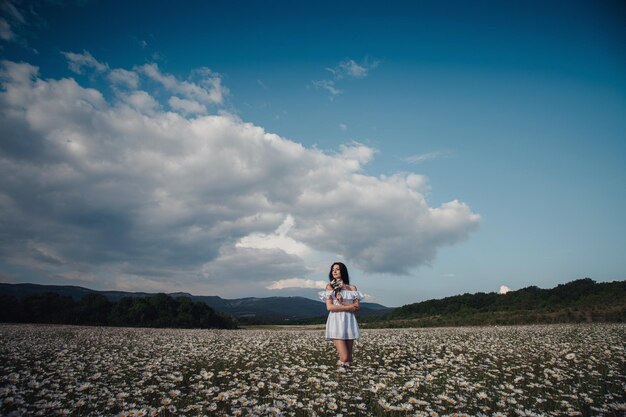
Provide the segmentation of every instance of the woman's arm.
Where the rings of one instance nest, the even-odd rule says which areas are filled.
[[[355,304],[360,307],[360,300],[357,298],[355,298],[353,302]],[[352,287],[352,291],[357,291],[357,287],[353,285],[350,287]]]
[[[326,301],[327,310],[330,311],[347,311],[352,312],[356,311],[360,308],[359,307],[358,303],[343,305],[334,305],[333,302],[332,298],[328,298]]]

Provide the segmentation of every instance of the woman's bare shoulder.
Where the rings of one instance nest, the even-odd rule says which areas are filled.
[[[357,287],[354,285],[349,285],[349,290],[352,291],[357,291]]]
[[[329,283],[328,283],[325,288],[327,291],[331,291],[333,289],[331,284]]]

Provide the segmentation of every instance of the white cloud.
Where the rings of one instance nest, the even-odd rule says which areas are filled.
[[[358,64],[353,60],[349,59],[339,64],[340,66],[347,75],[357,78],[362,78],[366,76],[368,72],[368,68],[364,66]]]
[[[11,28],[10,24],[4,18],[0,18],[0,39],[6,41],[7,41],[11,40],[15,38],[15,35]]]
[[[206,284],[220,291],[240,284],[261,289],[286,279],[307,279],[313,272],[308,253],[334,253],[365,273],[378,272],[401,274],[431,261],[442,246],[462,241],[479,225],[479,218],[466,204],[455,200],[431,209],[424,198],[426,178],[409,172],[377,177],[364,174],[364,166],[376,155],[374,150],[357,142],[344,145],[336,154],[304,146],[226,114],[189,117],[166,110],[147,90],[120,94],[109,103],[98,90],[82,87],[74,79],[40,79],[34,66],[3,61],[0,76],[0,129],[4,134],[0,146],[0,226],[5,237],[0,243],[0,262],[55,276],[88,271],[96,276],[112,277],[101,286],[131,286],[130,281],[158,287],[172,281],[199,290]],[[155,65],[149,68],[167,89],[186,91],[181,97],[210,97],[209,90],[202,91],[158,70]],[[51,262],[56,256],[63,264]],[[31,246],[36,240],[39,250]]]
[[[505,294],[511,291],[511,289],[505,285],[501,285],[499,290],[499,294]]]
[[[295,240],[287,235],[289,231],[295,224],[294,218],[289,214],[283,223],[278,227],[274,233],[269,234],[257,233],[253,233],[240,239],[236,244],[236,247],[260,249],[279,249],[289,254],[296,255],[302,257],[306,256],[312,250],[304,244]]]
[[[294,278],[290,278],[271,282],[273,283],[267,286],[266,285],[266,289],[275,290],[280,290],[288,288],[311,288],[324,289],[328,283],[326,281],[312,280],[308,279]]]
[[[340,94],[343,92],[334,86],[334,81],[330,80],[318,80],[316,81],[312,81],[312,85],[318,89],[322,89],[327,91],[332,95],[330,96],[335,96]]]
[[[170,93],[182,95],[186,99],[208,104],[221,104],[228,93],[228,90],[222,86],[220,75],[213,72],[207,68],[201,68],[193,72],[199,82],[181,81],[172,75],[162,73],[156,63],[142,65],[140,69],[145,75],[163,85]]]
[[[201,68],[193,70],[188,80],[180,80],[171,74],[163,73],[156,63],[145,64],[132,70],[118,68],[110,70],[108,64],[99,62],[87,50],[82,53],[61,52],[67,58],[69,67],[74,73],[82,74],[85,69],[93,69],[97,72],[106,74],[106,78],[111,84],[116,94],[121,101],[140,111],[147,111],[160,106],[153,101],[153,96],[144,91],[137,91],[142,77],[156,82],[170,94],[174,94],[166,101],[172,110],[186,116],[206,114],[208,112],[207,105],[218,105],[222,103],[229,90],[222,85],[221,76],[207,68]],[[118,88],[123,87],[131,90],[130,93]]]
[[[43,262],[60,265],[67,263],[60,255],[56,253],[55,249],[47,245],[46,245],[32,240],[28,242],[28,248],[31,249],[32,253]]]
[[[85,51],[82,54],[70,52],[62,52],[68,61],[68,67],[74,72],[78,74],[83,74],[83,68],[92,68],[99,72],[103,72],[108,71],[108,65],[104,63],[97,61],[89,52]]]
[[[108,79],[114,84],[118,85],[122,85],[132,89],[138,88],[139,84],[139,76],[136,72],[118,68],[110,71],[108,75]]]
[[[345,131],[347,131],[348,127],[346,124],[342,123],[340,123],[339,126],[340,130]]]
[[[30,17],[37,16],[32,7],[27,8],[27,10],[20,10],[19,6],[21,6],[20,1],[16,6],[15,1],[8,0],[4,0],[0,2],[0,22],[0,40],[5,41],[13,41],[20,40],[17,33],[25,26],[27,26],[27,21],[24,15],[24,11]]]
[[[144,91],[135,91],[128,94],[120,94],[119,98],[128,105],[141,113],[149,114],[153,114],[161,105],[151,95]]]
[[[447,158],[451,156],[451,153],[446,151],[435,151],[437,152],[432,152],[421,154],[417,154],[404,158],[405,161],[414,164],[418,164],[427,161],[431,160]]]
[[[404,178],[407,186],[411,189],[423,194],[429,193],[431,190],[428,180],[426,176],[412,173],[408,173]]]
[[[312,81],[311,84],[317,89],[325,90],[331,94],[331,101],[336,96],[344,92],[336,86],[336,82],[346,78],[354,78],[361,79],[366,77],[371,69],[375,68],[379,65],[379,61],[375,61],[371,63],[366,59],[361,65],[352,59],[347,58],[340,62],[334,67],[325,69],[333,75],[332,80],[326,79]]]
[[[370,70],[375,68],[379,65],[379,61],[370,62],[366,59],[360,64],[354,60],[349,58],[347,58],[332,68],[326,68],[326,70],[332,73],[335,79],[341,79],[346,77],[351,78],[365,78],[368,74]]]
[[[190,115],[197,114],[203,114],[207,112],[207,108],[203,105],[194,100],[182,99],[178,97],[174,96],[168,100],[168,103],[173,109],[178,110]]]
[[[26,20],[24,16],[22,11],[19,10],[14,1],[3,1],[0,7],[3,12],[14,21],[20,24],[26,24]]]
[[[32,84],[38,74],[38,68],[32,65],[25,63],[16,63],[11,61],[3,60],[0,63],[0,80],[4,83],[15,86],[21,86],[27,84]],[[20,89],[11,90],[18,94],[19,90]],[[10,99],[16,99],[14,97]]]
[[[354,141],[349,144],[340,145],[340,151],[341,149],[340,157],[345,160],[349,161],[353,161],[357,163],[355,167],[359,166],[366,164],[371,161],[376,150]]]
[[[278,278],[309,274],[311,270],[304,265],[304,261],[298,257],[287,253],[279,249],[270,249],[224,246],[220,251],[217,257],[201,266],[200,273],[207,282],[227,286],[236,281],[245,282],[263,287],[269,282]]]

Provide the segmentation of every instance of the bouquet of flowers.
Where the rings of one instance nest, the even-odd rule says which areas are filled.
[[[336,279],[331,280],[331,286],[332,286],[335,297],[339,302],[343,302],[340,292],[342,288],[343,284],[343,280],[340,278]]]

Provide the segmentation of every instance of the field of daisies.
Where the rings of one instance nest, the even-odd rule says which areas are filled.
[[[324,340],[322,329],[238,330],[192,330],[85,327],[40,325],[0,325],[0,415],[143,416],[449,416],[574,416],[623,416],[626,409],[626,324],[571,325],[362,330],[362,339],[356,342],[353,367],[345,372],[337,371],[334,347]]]

